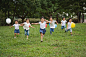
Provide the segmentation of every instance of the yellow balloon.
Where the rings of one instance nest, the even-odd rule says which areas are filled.
[[[75,23],[72,23],[71,26],[71,28],[74,28],[75,27]]]

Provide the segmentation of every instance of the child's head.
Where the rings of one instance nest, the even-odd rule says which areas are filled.
[[[27,17],[26,22],[29,23],[29,18],[28,19]]]
[[[18,24],[18,20],[15,20],[15,24]]]
[[[69,18],[69,22],[72,22],[72,18]]]
[[[64,22],[65,18],[65,17],[62,18]]]
[[[41,22],[44,22],[44,17],[42,15],[41,20]]]
[[[50,20],[51,22],[53,20],[51,15]]]

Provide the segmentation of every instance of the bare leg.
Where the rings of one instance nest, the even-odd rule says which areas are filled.
[[[43,40],[43,34],[41,32],[41,43]]]
[[[19,35],[19,33],[16,34]]]
[[[14,38],[16,38],[16,33],[14,33]]]
[[[28,40],[28,36],[27,34],[27,38]]]

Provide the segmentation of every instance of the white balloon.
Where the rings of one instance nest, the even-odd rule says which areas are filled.
[[[7,18],[6,21],[7,24],[10,24],[11,23],[11,19],[9,18]]]

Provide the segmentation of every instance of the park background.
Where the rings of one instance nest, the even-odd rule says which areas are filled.
[[[0,57],[86,57],[86,0],[0,0]],[[49,17],[52,16],[55,21],[56,19],[59,23],[55,29],[55,30],[51,36],[50,33],[50,29],[49,25],[47,25],[46,32],[45,36],[44,36],[42,44],[40,41],[40,35],[39,31],[40,27],[39,25],[31,25],[36,28],[34,28],[34,29],[30,27],[30,35],[28,39],[28,41],[26,38],[24,34],[24,30],[22,26],[20,26],[20,35],[15,38],[14,40],[14,27],[10,29],[8,28],[12,25],[13,25],[15,20],[18,20],[20,24],[21,23],[24,22],[26,18],[29,18],[31,23],[34,22],[39,22],[42,15],[43,17],[44,15],[45,19],[49,20]],[[71,29],[73,30],[73,36],[70,35],[70,32],[66,33],[64,33],[64,29],[62,32],[61,28],[61,24],[60,23],[62,19],[62,17],[65,17],[67,21],[69,19],[67,18],[72,18],[76,25],[75,28]],[[10,18],[12,22],[8,25],[7,23],[6,25],[6,19],[9,18]]]
[[[68,0],[63,0],[65,1],[61,0],[0,0],[0,25],[5,26],[3,25],[7,25],[5,21],[6,21],[7,18],[10,18],[12,22],[11,21],[11,25],[13,24],[16,19],[20,19],[19,22],[20,23],[25,22],[23,21],[27,18],[29,18],[31,22],[37,22],[39,21],[41,16],[42,16],[46,17],[44,18],[49,20],[49,17],[52,16],[53,18],[54,19],[58,21],[60,23],[62,19],[62,17],[65,17],[67,21],[68,19],[69,18],[73,18],[73,22],[78,23],[83,23],[84,21],[85,18],[86,20],[86,1],[84,0],[70,0],[72,1]]]

